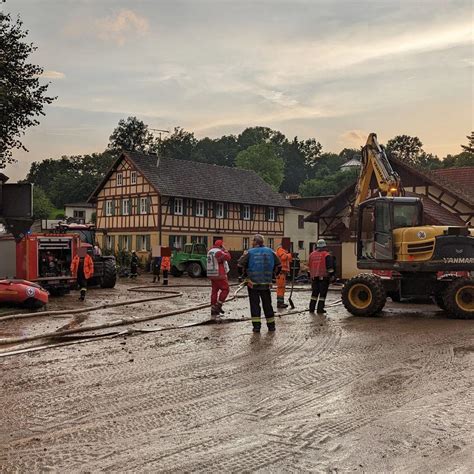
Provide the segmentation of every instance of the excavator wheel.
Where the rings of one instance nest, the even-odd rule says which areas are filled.
[[[444,289],[443,291],[436,293],[433,297],[434,300],[438,307],[446,311],[446,307],[444,301]],[[439,281],[452,281],[461,278],[455,274],[445,274],[439,278]]]
[[[443,296],[444,304],[450,318],[465,319],[474,319],[474,280],[467,278],[458,278],[451,283],[446,289]]]
[[[103,276],[101,277],[100,286],[103,288],[114,288],[116,283],[117,275],[115,260],[109,259],[105,259],[103,263],[104,265]]]
[[[362,273],[352,278],[345,283],[342,292],[342,301],[346,309],[355,316],[377,316],[384,307],[386,300],[386,293],[382,281],[377,275]]]

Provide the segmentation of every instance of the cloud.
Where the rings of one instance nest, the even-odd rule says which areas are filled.
[[[101,40],[112,41],[122,46],[131,35],[140,36],[147,34],[149,30],[149,24],[147,19],[131,10],[127,9],[122,9],[116,14],[96,21],[97,35]]]
[[[50,70],[45,70],[41,75],[42,78],[51,79],[63,79],[66,77],[64,73],[58,71]]]
[[[363,130],[356,129],[354,130],[349,130],[345,132],[340,135],[340,141],[345,145],[352,148],[357,148],[364,145],[366,141],[369,134],[367,131]]]

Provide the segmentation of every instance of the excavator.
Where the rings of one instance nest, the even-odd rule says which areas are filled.
[[[360,270],[387,271],[393,276],[389,278],[383,278],[374,273],[361,273],[345,282],[342,292],[342,300],[346,309],[355,316],[376,316],[381,312],[389,295],[395,301],[403,298],[418,299],[432,298],[452,318],[473,319],[474,312],[474,229],[460,226],[443,226],[423,225],[423,204],[421,198],[405,196],[400,177],[393,169],[387,157],[384,147],[379,144],[375,133],[371,133],[362,149],[361,167],[357,185],[353,214],[356,224],[356,247],[357,265]],[[459,277],[459,272],[469,276]],[[373,197],[374,186],[377,196]]]

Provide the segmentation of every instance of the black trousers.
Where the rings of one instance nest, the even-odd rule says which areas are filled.
[[[318,312],[324,309],[326,297],[328,292],[330,282],[330,278],[323,278],[321,279],[317,277],[312,279],[312,293],[310,303],[310,311],[314,312],[316,308],[316,303],[318,302],[317,308]],[[319,301],[317,300],[319,296]]]
[[[254,327],[259,328],[261,327],[261,309],[260,302],[261,302],[266,319],[267,325],[269,328],[275,325],[274,311],[272,305],[270,288],[262,289],[248,288],[248,289],[250,307],[252,323]]]
[[[163,285],[168,285],[168,270],[165,270],[164,268],[163,273]]]

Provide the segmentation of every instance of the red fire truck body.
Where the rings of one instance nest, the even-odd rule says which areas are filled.
[[[66,293],[74,285],[75,281],[70,272],[70,266],[72,259],[80,245],[80,239],[78,235],[50,234],[47,233],[43,234],[29,234],[16,244],[16,277],[22,279],[38,283],[53,294],[59,294]]]

